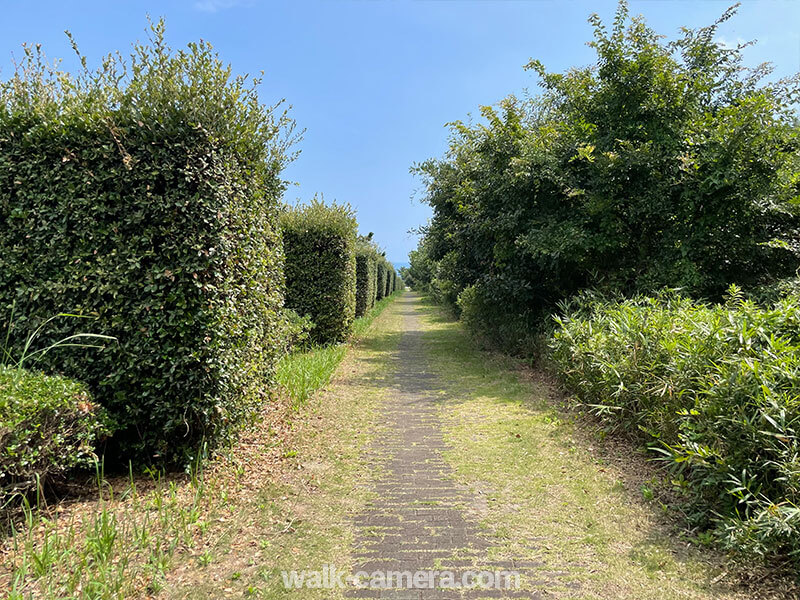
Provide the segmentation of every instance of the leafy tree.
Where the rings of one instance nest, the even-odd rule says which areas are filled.
[[[800,96],[798,78],[767,82],[771,69],[767,64],[750,70],[742,66],[743,45],[728,49],[713,40],[719,25],[735,15],[731,8],[709,27],[683,31],[679,39],[667,43],[621,2],[610,30],[593,14],[595,65],[552,74],[537,60],[526,66],[539,75],[543,94],[528,99],[507,98],[496,107],[481,107],[482,123],[453,123],[450,147],[444,158],[425,162],[413,168],[426,182],[425,200],[435,212],[412,262],[412,282],[430,281],[431,290],[443,299],[469,311],[474,324],[513,346],[527,341],[518,334],[533,330],[560,300],[590,285],[629,293],[654,291],[664,286],[680,287],[696,297],[719,298],[731,282],[750,288],[792,275],[800,264],[800,153],[800,130],[793,105]]]

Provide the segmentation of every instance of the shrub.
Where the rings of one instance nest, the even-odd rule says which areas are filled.
[[[368,310],[374,306],[376,293],[376,272],[377,266],[375,253],[369,248],[359,249],[356,258],[356,306],[355,317],[363,316]]]
[[[260,105],[255,88],[223,66],[208,44],[200,42],[174,54],[163,41],[163,24],[154,25],[151,45],[137,46],[127,66],[111,57],[97,73],[87,72],[77,79],[48,69],[37,51],[29,49],[19,70],[0,90],[0,311],[17,306],[16,326],[10,331],[12,347],[25,343],[21,331],[29,331],[60,310],[95,317],[94,328],[119,340],[103,352],[50,352],[39,366],[82,381],[120,427],[113,440],[115,452],[144,461],[186,459],[203,439],[213,446],[236,430],[264,397],[280,347],[279,311],[283,301],[281,244],[277,226],[278,199],[286,186],[279,175],[286,162],[292,124],[285,115]],[[53,339],[75,332],[72,320],[54,328]]]
[[[285,355],[305,349],[309,342],[310,332],[314,325],[309,316],[301,316],[291,309],[285,308],[281,310],[280,337],[282,344],[282,354]]]
[[[797,276],[779,280],[760,286],[755,289],[750,291],[749,295],[755,302],[763,304],[770,304],[791,296],[800,296],[800,275]]]
[[[94,446],[96,439],[108,432],[108,422],[103,409],[93,402],[85,385],[59,376],[49,376],[11,367],[0,365],[0,508],[15,494],[24,495],[51,478],[77,466],[89,463],[95,459]]]
[[[312,342],[325,344],[345,341],[349,335],[356,310],[356,260],[355,251],[357,223],[353,212],[349,205],[327,204],[315,197],[309,204],[286,208],[281,218],[284,243],[286,288],[286,305],[301,315],[308,316],[314,324],[311,333]]]
[[[409,267],[401,269],[405,284],[416,291],[428,293],[431,288],[431,283],[433,279],[436,262],[430,255],[430,247],[433,239],[423,236],[419,241],[417,248],[409,253]]]
[[[800,297],[790,297],[765,310],[745,300],[735,291],[726,305],[697,304],[674,294],[615,301],[585,295],[568,307],[552,339],[553,358],[565,383],[578,399],[614,427],[643,437],[674,472],[672,479],[691,497],[691,524],[712,528],[722,545],[745,556],[800,556],[800,471],[798,467],[800,406]]]
[[[377,289],[376,300],[379,300],[386,296],[386,286],[388,270],[387,262],[384,257],[380,256],[377,265],[377,272],[376,281]]]
[[[476,317],[489,323],[511,318],[524,324],[547,319],[559,302],[590,286],[628,294],[653,293],[663,287],[680,287],[693,297],[720,300],[731,282],[748,289],[793,275],[800,264],[800,206],[797,202],[800,136],[795,99],[800,95],[800,78],[770,81],[767,67],[743,68],[744,47],[729,49],[718,41],[719,26],[735,13],[729,9],[712,25],[696,30],[684,29],[677,39],[666,41],[621,3],[612,25],[606,27],[595,14],[589,21],[594,30],[595,65],[551,73],[535,60],[527,66],[538,75],[543,93],[523,100],[510,96],[497,107],[483,107],[481,121],[453,124],[450,147],[444,158],[422,162],[415,170],[425,181],[424,201],[434,209],[431,222],[422,228],[419,250],[410,255],[409,283],[452,305],[467,286],[481,285],[484,300]]]
[[[386,280],[385,291],[384,296],[388,296],[392,294],[393,290],[393,285],[394,269],[390,262],[387,266]]]

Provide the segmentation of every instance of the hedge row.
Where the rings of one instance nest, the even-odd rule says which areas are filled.
[[[359,240],[359,244],[356,257],[356,316],[359,317],[364,315],[375,304],[377,291],[377,268],[378,254],[374,246],[366,240]]]
[[[376,299],[379,300],[386,296],[386,285],[388,269],[386,260],[380,260],[377,265],[377,292]]]
[[[115,431],[106,455],[119,461],[185,463],[204,441],[212,446],[232,437],[262,403],[272,383],[276,358],[309,335],[314,343],[340,342],[348,338],[357,307],[362,314],[388,292],[387,263],[370,241],[356,259],[356,222],[350,207],[313,201],[307,206],[283,208],[280,199],[287,185],[279,175],[290,158],[293,123],[285,114],[260,105],[255,88],[232,76],[208,45],[201,42],[174,54],[163,41],[163,23],[154,25],[151,45],[135,47],[131,58],[106,61],[102,70],[75,78],[50,68],[38,49],[28,49],[17,73],[0,86],[0,308],[0,317],[14,313],[14,322],[0,322],[0,339],[9,339],[0,361],[20,355],[31,333],[48,321],[38,340],[42,346],[87,330],[117,339],[104,349],[60,348],[40,356],[30,393],[23,415],[51,429],[64,431],[54,437],[65,449],[63,460],[53,460],[53,470],[68,468],[98,430],[87,415],[101,405],[104,425]],[[23,388],[9,388],[0,376],[0,452],[16,452],[21,462],[12,469],[0,460],[0,475],[22,490],[31,478],[24,473],[44,473],[36,461],[53,453],[27,434],[30,420],[14,421]],[[63,387],[86,411],[86,420],[67,410],[49,411]],[[29,459],[26,448],[37,444],[38,458]],[[84,319],[50,318],[61,313],[77,314]],[[55,392],[47,403],[36,389]]]
[[[357,277],[356,315],[361,316],[380,299],[389,295],[401,289],[401,283],[394,268],[386,258],[384,254],[372,240],[371,232],[368,236],[364,236],[359,239],[357,255],[357,262],[358,266]]]
[[[309,317],[313,323],[311,334],[312,341],[319,344],[325,344],[345,341],[349,335],[356,312],[356,278],[357,274],[356,247],[357,223],[352,209],[348,205],[326,204],[315,198],[310,204],[287,208],[281,216],[285,258],[286,306],[301,315]]]
[[[19,353],[29,333],[54,314],[71,312],[92,318],[55,320],[44,336],[52,341],[86,329],[118,338],[104,351],[73,349],[48,353],[38,365],[47,372],[59,372],[86,383],[92,396],[107,410],[117,430],[112,447],[115,453],[144,461],[186,459],[204,438],[212,444],[234,431],[265,396],[282,334],[279,316],[283,304],[282,249],[277,224],[279,200],[285,186],[279,175],[287,160],[287,135],[293,126],[286,116],[260,105],[254,88],[233,77],[207,44],[200,43],[174,55],[163,42],[163,25],[157,24],[151,46],[135,48],[121,80],[122,65],[112,60],[100,73],[87,73],[79,80],[51,70],[36,50],[30,50],[15,76],[0,85],[0,291],[0,314],[8,315],[16,304],[15,322],[8,325],[11,353]]]

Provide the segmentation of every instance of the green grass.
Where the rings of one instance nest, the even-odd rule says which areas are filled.
[[[278,382],[287,392],[291,398],[295,409],[305,403],[314,392],[327,384],[344,356],[346,352],[346,345],[339,344],[315,347],[307,351],[292,353],[283,358],[277,365],[276,376]]]
[[[283,358],[277,365],[276,375],[278,383],[287,391],[295,408],[305,404],[313,393],[327,385],[346,353],[347,346],[343,344],[319,346],[303,351],[290,354]],[[351,337],[351,342],[355,342],[363,338],[368,332],[374,321],[400,293],[396,293],[382,299],[365,315],[355,320]]]
[[[167,586],[161,597],[172,599],[197,599],[229,597],[264,598],[296,598],[330,600],[342,598],[342,591],[321,589],[288,590],[284,588],[281,570],[321,569],[324,564],[333,564],[344,570],[350,564],[353,533],[351,515],[360,511],[371,496],[369,482],[375,474],[375,465],[370,464],[365,449],[381,426],[379,408],[387,392],[385,381],[392,377],[389,365],[400,338],[401,314],[391,309],[377,319],[392,301],[389,297],[364,319],[361,331],[355,338],[362,340],[350,348],[334,381],[323,393],[312,394],[293,414],[291,427],[296,431],[282,453],[289,463],[287,472],[275,481],[252,486],[252,503],[237,509],[238,521],[226,524],[226,531],[208,551],[215,559],[214,563],[203,566],[195,562],[185,566],[179,581]]]
[[[480,501],[471,510],[494,539],[493,556],[540,561],[543,584],[527,584],[564,598],[664,599],[751,598],[731,584],[719,556],[681,540],[657,502],[647,502],[642,493],[643,473],[634,472],[643,459],[600,449],[600,442],[579,420],[558,408],[551,385],[545,379],[528,376],[515,359],[480,352],[459,323],[447,317],[438,309],[421,302],[418,306],[429,364],[441,379],[441,416],[450,450],[445,453],[460,483],[469,487]],[[762,598],[781,597],[764,594]]]
[[[152,474],[154,493],[139,495],[133,476],[121,492],[122,502],[116,496],[99,470],[97,477],[99,497],[90,511],[73,513],[68,519],[53,518],[27,506],[23,511],[23,521],[14,525],[6,542],[4,564],[11,571],[0,574],[0,587],[6,583],[8,600],[71,598],[90,600],[109,600],[133,596],[144,589],[158,591],[178,549],[190,546],[196,531],[204,527],[203,516],[211,498],[202,475],[198,473],[191,477],[185,487],[173,481],[164,481],[158,473]]]
[[[361,320],[352,348],[342,345],[315,349],[307,356],[295,355],[289,365],[301,361],[309,375],[297,388],[307,394],[306,402],[297,405],[287,420],[282,416],[276,433],[269,424],[244,435],[241,446],[184,475],[120,478],[111,484],[100,471],[97,475],[97,498],[78,501],[63,512],[26,510],[23,518],[0,542],[0,598],[12,600],[76,598],[98,600],[152,596],[183,598],[226,597],[226,588],[235,587],[239,597],[273,598],[296,594],[283,588],[279,570],[347,564],[351,537],[349,514],[363,505],[370,492],[363,482],[371,473],[364,461],[364,449],[375,429],[371,426],[384,392],[374,384],[387,376],[388,361],[398,340],[397,314],[374,321],[393,299],[387,298]],[[329,394],[312,394],[311,390],[325,385],[342,359],[348,365]],[[330,590],[307,596],[330,600]]]
[[[377,301],[374,307],[365,315],[356,319],[354,322],[351,336],[353,340],[359,340],[364,337],[374,321],[386,308],[390,304],[404,292],[398,291]]]

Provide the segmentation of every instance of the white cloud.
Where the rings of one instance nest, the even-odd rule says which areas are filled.
[[[741,45],[747,44],[747,41],[740,37],[738,37],[732,41],[723,36],[718,36],[714,38],[715,42],[720,45],[724,48],[729,50],[733,50],[737,49]]]

